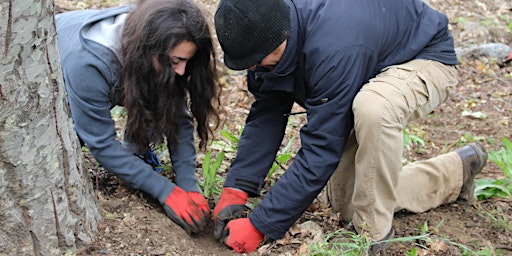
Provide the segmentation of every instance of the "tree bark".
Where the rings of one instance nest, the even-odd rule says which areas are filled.
[[[53,1],[11,0],[3,0],[0,4],[0,255],[52,255],[74,253],[81,245],[91,243],[97,231],[97,226],[101,218],[97,203],[70,116],[61,71],[56,43],[56,36]]]

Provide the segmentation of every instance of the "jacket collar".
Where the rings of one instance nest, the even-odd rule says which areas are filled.
[[[294,5],[290,0],[285,0],[290,7],[290,31],[285,50],[277,66],[273,70],[268,72],[261,77],[265,80],[259,90],[276,90],[288,92],[292,92],[294,87],[294,80],[293,73],[296,69],[298,52],[299,51],[298,40],[298,26],[297,13]]]

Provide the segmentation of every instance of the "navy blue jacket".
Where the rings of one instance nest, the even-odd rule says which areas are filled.
[[[406,62],[413,59],[429,59],[452,65],[457,64],[452,37],[448,29],[448,20],[446,16],[432,9],[419,0],[286,0],[290,7],[291,29],[286,48],[280,61],[273,71],[267,72],[260,68],[248,72],[248,86],[256,99],[250,110],[238,149],[238,153],[229,170],[224,186],[240,188],[253,196],[258,195],[265,177],[282,142],[289,112],[295,101],[307,110],[307,124],[300,129],[301,146],[293,163],[249,216],[255,227],[270,238],[279,239],[301,215],[323,188],[339,163],[347,137],[353,125],[352,101],[362,86],[385,67]]]

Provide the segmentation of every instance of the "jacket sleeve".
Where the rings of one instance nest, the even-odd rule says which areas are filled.
[[[308,79],[313,89],[312,93],[305,103],[305,107],[307,111],[307,124],[302,127],[300,132],[301,148],[297,154],[294,162],[268,193],[262,201],[254,210],[249,217],[256,228],[270,238],[279,239],[303,213],[323,188],[336,168],[341,157],[347,137],[353,126],[352,101],[363,84],[369,77],[376,64],[376,60],[368,49],[353,47],[337,54],[331,52],[329,56],[324,56],[324,61],[316,69],[324,72],[313,71]]]
[[[186,191],[199,191],[197,184],[197,180],[195,176],[196,162],[196,150],[194,140],[194,126],[190,115],[187,111],[179,121],[178,142],[176,146],[168,148],[174,171],[176,175],[176,184]]]
[[[257,80],[253,71],[248,71],[247,78],[248,87],[255,99],[252,105],[238,145],[237,155],[230,167],[224,186],[227,187],[235,187],[244,190],[252,196],[258,196],[264,180],[274,160],[283,138],[288,118],[293,102],[286,93],[275,91],[259,91],[260,81]]]
[[[166,178],[153,171],[151,166],[124,148],[116,138],[115,124],[110,112],[111,104],[109,100],[110,86],[113,80],[110,68],[106,63],[96,57],[89,52],[78,50],[74,53],[68,54],[66,58],[62,60],[62,68],[68,96],[68,100],[76,132],[88,148],[96,160],[104,167],[136,189],[144,191],[156,198],[162,203],[175,186]]]

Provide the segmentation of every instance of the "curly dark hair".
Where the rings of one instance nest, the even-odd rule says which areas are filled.
[[[195,5],[187,0],[148,0],[140,2],[127,18],[122,34],[122,65],[119,85],[124,92],[121,98],[122,105],[126,108],[128,114],[125,135],[140,151],[144,151],[152,143],[160,143],[167,139],[173,148],[178,142],[178,124],[180,118],[185,118],[189,109],[196,122],[196,130],[200,139],[199,148],[205,149],[209,137],[212,133],[210,122],[212,117],[218,127],[219,116],[216,107],[220,105],[219,98],[220,88],[217,78],[215,57],[209,25],[200,9]],[[174,71],[168,54],[172,49],[185,40],[194,43],[197,48],[197,52],[187,63],[184,76],[179,76]],[[161,67],[157,71],[154,66],[152,60],[155,55]]]

